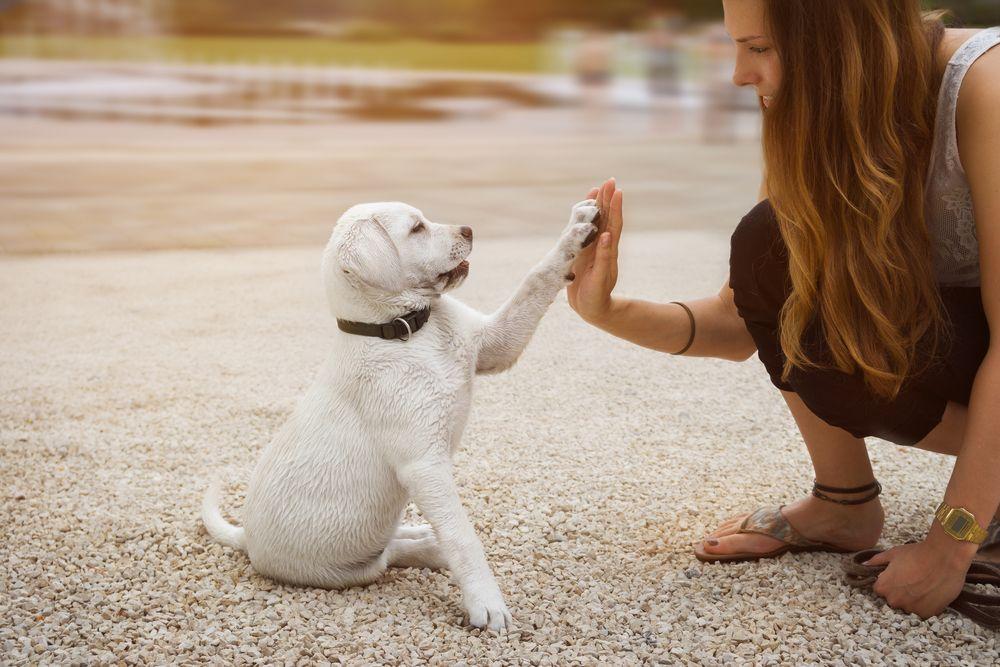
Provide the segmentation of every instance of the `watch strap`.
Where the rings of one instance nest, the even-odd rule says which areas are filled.
[[[986,539],[988,535],[987,531],[980,526],[971,512],[961,507],[953,507],[942,501],[935,512],[935,517],[947,534],[960,541],[965,541],[981,545]]]

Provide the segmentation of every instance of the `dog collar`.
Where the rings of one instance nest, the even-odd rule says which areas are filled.
[[[340,330],[350,334],[382,338],[386,340],[398,339],[405,342],[428,321],[430,313],[430,306],[417,311],[413,311],[384,324],[372,324],[355,322],[337,319],[337,323]]]

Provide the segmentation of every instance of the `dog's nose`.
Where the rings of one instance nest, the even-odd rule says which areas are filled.
[[[466,226],[462,226],[460,229],[460,233],[465,239],[471,240],[473,236],[473,231],[471,227]]]

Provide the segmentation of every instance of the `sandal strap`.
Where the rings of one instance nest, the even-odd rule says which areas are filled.
[[[948,607],[983,627],[993,630],[1000,630],[1000,595],[981,593],[966,586]],[[847,583],[853,587],[866,588],[874,584],[879,574],[886,569],[886,565],[866,566],[862,564],[882,551],[878,549],[870,549],[855,554],[844,559],[842,563]],[[980,560],[973,562],[966,576],[966,584],[986,584],[997,585],[1000,581],[1000,569],[997,565]]]
[[[981,549],[1000,544],[1000,519],[994,519],[988,526],[986,530],[987,534],[985,540],[981,543],[979,548]]]
[[[948,606],[983,627],[995,631],[1000,630],[1000,596],[980,593],[964,588],[955,600]]]
[[[777,507],[763,507],[756,510],[746,517],[742,523],[738,532],[743,533],[761,534],[778,540],[790,545],[798,547],[809,547],[822,546],[822,543],[812,541],[804,537],[790,524],[781,511],[784,505]]]
[[[1000,587],[1000,566],[999,564],[981,559],[976,559],[971,563],[967,572],[966,579],[967,583],[974,584],[987,584]]]

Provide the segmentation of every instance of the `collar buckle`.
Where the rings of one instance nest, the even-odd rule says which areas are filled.
[[[396,322],[401,322],[405,328],[406,332],[406,337],[404,338],[402,337],[402,333],[399,328],[394,326],[394,332],[395,336],[404,342],[408,341],[412,335],[412,331],[411,327],[409,323],[406,319],[402,318],[396,318],[392,321],[392,325],[395,325]]]

